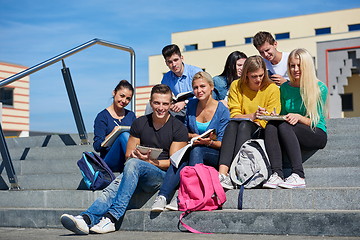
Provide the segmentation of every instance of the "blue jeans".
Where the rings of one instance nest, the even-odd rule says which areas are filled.
[[[191,148],[191,149],[188,155],[183,158],[188,157],[188,161],[182,161],[180,164],[178,169],[171,164],[167,171],[162,185],[160,189],[159,194],[165,197],[169,201],[171,200],[175,192],[178,187],[180,180],[180,172],[186,165],[193,166],[199,163],[203,163],[207,165],[212,166],[218,169],[219,155],[219,150],[207,147],[202,145],[198,145]]]
[[[108,187],[104,189],[102,193],[92,205],[84,212],[80,214],[82,215],[86,214],[90,219],[91,223],[89,227],[96,225],[105,214],[109,213],[118,220],[124,215],[131,198],[137,187],[146,192],[156,192],[160,187],[163,181],[166,172],[147,162],[134,158],[130,158],[126,164],[123,173],[118,176]]]
[[[109,151],[106,155],[104,159],[105,162],[110,168],[113,172],[122,172],[124,168],[125,158],[126,149],[128,140],[130,133],[126,131],[122,133],[121,133],[112,145]]]

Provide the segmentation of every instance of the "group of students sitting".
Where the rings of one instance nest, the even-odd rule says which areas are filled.
[[[234,158],[243,143],[252,138],[263,136],[273,175],[263,184],[263,188],[305,188],[305,177],[302,162],[301,148],[320,149],[325,147],[327,140],[325,116],[325,107],[327,96],[327,87],[317,79],[312,57],[305,49],[295,49],[289,55],[287,62],[289,80],[278,86],[270,79],[264,59],[260,56],[245,57],[237,78],[231,79],[228,89],[215,89],[215,83],[219,83],[219,76],[212,78],[207,72],[199,71],[192,78],[192,90],[195,97],[186,102],[186,113],[184,123],[172,115],[173,101],[173,93],[167,84],[157,84],[151,89],[150,104],[152,113],[136,118],[134,113],[125,108],[133,97],[134,89],[126,80],[122,80],[113,91],[113,103],[97,115],[94,126],[94,149],[99,152],[111,169],[120,174],[102,193],[96,201],[85,211],[77,216],[63,214],[60,219],[64,227],[77,234],[106,233],[115,231],[115,223],[124,215],[132,196],[137,188],[149,193],[159,191],[152,207],[151,211],[177,210],[177,199],[174,195],[179,184],[181,169],[188,165],[192,166],[200,162],[218,169],[220,182],[225,189],[233,189],[233,184],[229,176],[229,169]],[[203,133],[209,129],[215,129],[215,133],[205,138],[198,138],[177,167],[170,164],[170,156],[185,146],[189,140]],[[131,125],[130,131],[122,133],[111,147],[101,148],[101,142],[120,125]],[[136,149],[137,145],[164,149],[157,159],[151,159],[151,150],[144,154]],[[282,155],[285,151],[288,155],[292,168],[292,174],[284,180]],[[284,121],[267,121],[258,119],[265,115],[280,115],[284,115]]]

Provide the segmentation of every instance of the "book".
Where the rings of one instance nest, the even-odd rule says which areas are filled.
[[[193,145],[194,141],[200,138],[204,138],[209,137],[211,133],[216,133],[216,130],[214,129],[208,129],[207,131],[200,135],[192,138],[187,145],[177,151],[171,156],[170,157],[171,164],[177,168],[187,150]],[[215,140],[214,138],[213,140]]]
[[[176,102],[174,103],[184,101],[187,99],[194,97],[194,93],[192,91],[188,91],[188,92],[179,93],[177,96],[173,96],[173,102]]]
[[[230,121],[244,121],[248,120],[249,121],[253,121],[249,118],[230,118]]]
[[[121,133],[125,131],[126,131],[130,130],[130,126],[118,126],[117,130],[112,132],[112,133],[105,138],[105,140],[101,143],[101,147],[107,147],[112,145],[119,135]]]
[[[163,149],[157,148],[148,147],[139,145],[137,145],[136,148],[137,149],[143,154],[147,154],[149,150],[150,151],[151,149],[150,158],[153,159],[157,159],[159,156],[163,151]]]
[[[269,121],[271,120],[275,120],[284,121],[286,116],[287,115],[261,115],[263,116],[259,116],[258,119],[263,120]]]

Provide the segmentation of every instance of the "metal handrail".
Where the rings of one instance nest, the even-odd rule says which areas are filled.
[[[92,46],[93,45],[98,44],[109,47],[129,52],[131,59],[131,75],[130,73],[131,83],[135,88],[135,54],[134,50],[130,47],[118,44],[103,40],[95,38],[95,39],[89,41],[72,49],[43,62],[5,79],[0,81],[0,88],[13,82],[29,75],[38,71],[72,55],[83,50]],[[131,101],[131,110],[135,112],[135,104]]]
[[[98,44],[109,47],[129,52],[130,54],[131,67],[130,71],[131,83],[135,88],[135,52],[131,47],[125,46],[118,44],[95,38],[94,39],[52,58],[41,63],[9,77],[5,79],[0,81],[0,88],[27,76],[51,65],[87,48],[93,45]],[[64,79],[68,91],[69,99],[73,109],[73,112],[78,129],[79,133],[82,143],[87,143],[87,135],[83,121],[81,115],[80,108],[78,107],[77,100],[74,88],[72,82],[69,72]],[[11,186],[10,190],[15,190],[20,189],[16,175],[8,149],[2,129],[0,121],[0,151],[3,161]],[[135,113],[135,105],[133,101],[131,104],[131,110]],[[62,71],[68,71],[65,65]]]

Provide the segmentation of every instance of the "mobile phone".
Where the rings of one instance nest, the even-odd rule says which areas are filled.
[[[266,70],[268,71],[268,76],[271,77],[274,73],[273,74],[270,70]]]

